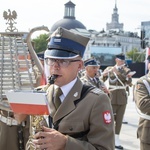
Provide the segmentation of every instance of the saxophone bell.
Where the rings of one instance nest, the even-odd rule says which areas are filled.
[[[53,75],[49,77],[48,82],[49,80],[49,84],[54,84],[55,81],[58,76],[59,75],[54,74]]]

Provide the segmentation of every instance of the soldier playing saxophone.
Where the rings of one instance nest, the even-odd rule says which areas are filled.
[[[49,86],[46,90],[50,109],[49,126],[52,122],[52,126],[51,128],[43,126],[41,128],[42,130],[34,134],[31,142],[36,149],[41,150],[47,149],[48,150],[79,150],[114,150],[114,127],[112,109],[110,103],[109,97],[103,92],[97,88],[91,87],[84,85],[78,77],[78,71],[82,70],[83,64],[82,60],[85,49],[88,42],[89,38],[76,34],[63,28],[59,27],[51,36],[50,41],[48,45],[48,50],[45,51],[45,61],[49,71],[51,75],[57,75],[55,82]]]

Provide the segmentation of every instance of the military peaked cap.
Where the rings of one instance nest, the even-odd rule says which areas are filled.
[[[122,52],[121,54],[117,54],[116,57],[117,58],[123,60],[125,60],[125,56]]]
[[[85,68],[87,66],[100,66],[100,64],[98,64],[98,62],[94,59],[89,59],[85,61],[84,60],[84,64]]]
[[[45,58],[47,57],[51,58],[62,59],[68,59],[77,58],[75,57],[79,56],[83,57],[86,47],[87,44],[89,40],[89,38],[83,36],[76,33],[70,31],[61,27],[60,27],[55,31],[53,32],[50,38],[50,40],[48,44],[48,50],[45,51]]]

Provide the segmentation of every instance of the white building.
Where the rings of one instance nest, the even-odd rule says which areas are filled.
[[[85,36],[88,36],[90,39],[89,43],[87,46],[86,51],[84,57],[84,59],[87,59],[91,57],[91,52],[94,44],[98,49],[98,46],[100,50],[103,47],[110,49],[111,48],[121,48],[121,53],[122,51],[125,55],[126,53],[126,52],[130,51],[135,48],[139,50],[140,52],[141,48],[141,40],[138,36],[137,33],[123,31],[123,23],[120,24],[119,21],[119,17],[117,5],[115,3],[115,7],[113,10],[112,18],[112,22],[106,24],[106,31],[102,30],[104,31],[87,30],[85,26],[80,21],[76,20],[75,15],[75,5],[73,2],[69,1],[69,2],[65,4],[64,18],[58,21],[52,26],[51,31],[52,32],[59,26],[63,27],[69,30],[71,30]]]

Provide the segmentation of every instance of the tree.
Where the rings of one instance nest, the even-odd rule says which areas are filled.
[[[38,53],[46,50],[47,49],[47,45],[49,41],[47,40],[49,36],[49,34],[40,34],[42,35],[36,36],[38,37],[32,40],[32,41],[34,45],[35,52]]]
[[[143,62],[145,59],[145,52],[140,52],[135,48],[130,51],[126,53],[126,55],[130,60],[131,58],[133,62]]]

